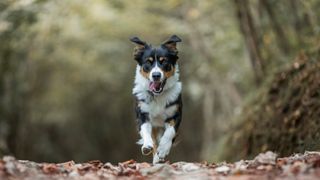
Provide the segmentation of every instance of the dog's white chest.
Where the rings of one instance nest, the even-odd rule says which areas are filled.
[[[166,120],[171,117],[176,113],[177,109],[177,105],[173,105],[169,107],[166,107],[167,104],[176,101],[179,96],[181,92],[182,87],[179,81],[178,65],[176,63],[175,70],[175,75],[166,80],[166,84],[163,91],[161,95],[155,96],[150,95],[149,89],[149,85],[150,81],[141,75],[140,70],[141,67],[138,65],[136,70],[135,85],[133,89],[133,94],[140,100],[139,105],[142,112],[148,113],[149,119],[152,126],[157,126],[163,127]]]
[[[158,101],[153,101],[147,104],[148,103],[142,103],[141,106],[141,110],[148,113],[149,114],[149,118],[152,125],[152,126],[163,127],[166,119],[167,119],[173,116],[177,109],[177,106],[174,105],[169,107],[166,107],[166,101],[161,101],[161,99],[158,99]]]

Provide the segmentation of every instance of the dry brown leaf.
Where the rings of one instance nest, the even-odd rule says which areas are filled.
[[[146,168],[150,168],[151,166],[151,164],[144,162],[137,164],[137,170],[143,169]]]
[[[132,159],[129,160],[121,163],[119,164],[126,165],[132,164],[136,163],[136,161]]]
[[[69,161],[68,162],[60,163],[56,165],[63,167],[61,168],[65,169],[63,170],[70,171],[74,169],[75,162],[73,161]]]
[[[59,169],[57,165],[52,163],[46,163],[42,165],[42,169],[45,174],[51,174],[58,173],[59,171]]]
[[[93,161],[89,161],[88,164],[91,164],[93,167],[100,168],[104,165],[103,164],[100,160],[91,160]]]
[[[46,163],[40,164],[28,161],[19,161],[12,158],[6,158],[6,160],[0,160],[0,179],[8,179],[9,176],[19,179],[27,178],[30,179],[44,179],[52,177],[53,173],[57,179],[64,179],[68,178],[75,179],[118,179],[182,179],[224,179],[224,178],[237,180],[242,179],[274,179],[279,178],[302,177],[299,179],[304,179],[304,177],[309,177],[309,179],[319,179],[320,175],[319,160],[320,162],[320,153],[316,152],[308,152],[304,154],[296,154],[292,156],[283,158],[279,158],[275,161],[274,153],[264,153],[259,155],[253,160],[244,160],[234,163],[222,163],[218,165],[215,164],[201,163],[177,162],[172,164],[162,164],[152,165],[146,162],[138,163],[133,160],[126,161],[115,165],[108,163],[102,164],[101,161],[96,160],[81,164],[76,164],[72,161],[58,164]]]

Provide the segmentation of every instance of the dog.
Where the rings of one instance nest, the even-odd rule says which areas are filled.
[[[158,47],[152,47],[152,45],[145,42],[136,37],[130,39],[135,45],[133,57],[137,64],[133,91],[136,101],[136,105],[135,109],[138,126],[138,130],[141,138],[137,143],[143,146],[141,148],[142,155],[149,155],[153,152],[153,164],[165,162],[165,159],[169,153],[177,134],[177,131],[180,125],[182,116],[182,102],[181,95],[182,85],[179,79],[178,54],[177,43],[182,41],[177,35],[172,35],[169,39],[164,42]]]

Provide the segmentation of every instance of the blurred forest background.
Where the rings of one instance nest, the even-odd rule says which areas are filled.
[[[170,156],[171,161],[213,161],[227,159],[222,154],[230,147],[226,140],[234,124],[239,123],[244,114],[242,108],[255,109],[256,104],[249,102],[259,102],[259,92],[267,86],[277,72],[292,63],[298,54],[305,51],[313,53],[319,51],[320,43],[320,0],[203,0],[199,1],[185,0],[169,0],[159,1],[137,0],[133,1],[117,0],[70,0],[66,1],[54,0],[0,0],[0,155],[11,154],[20,159],[57,162],[69,160],[82,161],[94,159],[113,162],[123,161],[132,158],[145,161],[150,159],[141,156],[139,145],[134,144],[138,139],[134,114],[134,99],[131,94],[136,64],[132,57],[133,47],[128,38],[136,35],[153,44],[159,44],[172,34],[176,34],[182,38],[183,43],[179,44],[181,77],[183,84],[183,120],[179,132],[178,145],[172,149]],[[238,158],[231,155],[239,152],[234,151],[229,154],[229,159]],[[269,146],[261,151],[273,148]],[[239,144],[240,149],[245,148]]]

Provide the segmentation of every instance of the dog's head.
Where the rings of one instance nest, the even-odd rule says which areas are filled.
[[[174,35],[170,37],[170,38],[160,45],[160,47],[154,48],[150,45],[136,37],[130,39],[136,46],[134,49],[134,58],[137,62],[140,67],[140,72],[142,76],[146,78],[149,82],[149,90],[155,94],[161,94],[166,84],[167,79],[174,75],[175,71],[176,64],[178,59],[178,51],[176,47],[177,42],[181,42],[181,40],[178,36]]]

